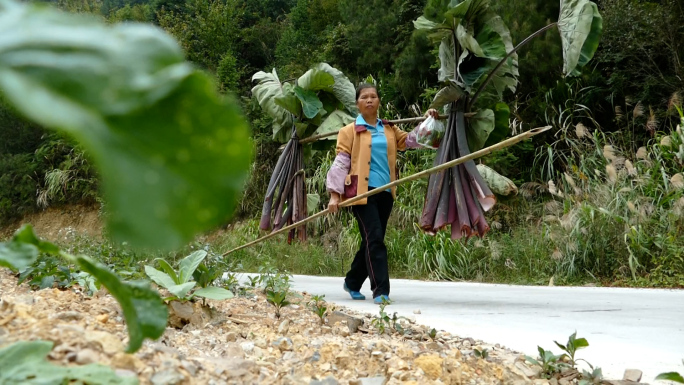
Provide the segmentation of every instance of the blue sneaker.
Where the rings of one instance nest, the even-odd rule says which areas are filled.
[[[351,298],[354,300],[365,300],[365,296],[358,291],[352,291],[347,287],[346,282],[343,285],[343,289],[350,294]]]
[[[379,296],[374,298],[374,303],[377,304],[383,304],[383,302],[391,303],[391,302],[390,298],[386,295],[381,295]]]

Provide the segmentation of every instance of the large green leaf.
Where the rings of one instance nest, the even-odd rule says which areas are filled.
[[[563,71],[566,76],[570,75],[575,76],[579,74],[579,69],[588,63],[596,51],[602,31],[602,18],[598,11],[597,5],[589,0],[561,0],[561,6],[558,24],[562,42],[563,50],[564,64]]]
[[[458,39],[459,43],[462,48],[467,50],[476,56],[481,57],[486,57],[486,56],[475,37],[469,32],[466,29],[462,24],[459,24],[456,31],[456,35]]]
[[[448,85],[440,90],[435,96],[429,108],[439,109],[446,105],[450,103],[458,100],[462,98],[466,95],[462,88],[454,81],[450,81]]]
[[[153,261],[160,263],[159,264],[162,269],[172,280],[175,284],[179,284],[181,283],[178,276],[169,263],[165,260],[161,258],[157,258]]]
[[[438,79],[440,82],[444,82],[456,79],[456,69],[455,67],[456,63],[454,47],[455,43],[453,37],[450,35],[442,39],[439,48],[439,53],[440,67],[438,70]]]
[[[184,62],[183,53],[172,38],[159,29],[148,25],[129,24],[108,26],[92,18],[1,0],[0,5],[0,91],[18,111],[41,125],[68,133],[84,146],[98,167],[108,211],[107,221],[110,233],[116,241],[127,240],[131,246],[171,249],[181,246],[197,233],[223,223],[232,212],[249,168],[252,147],[249,143],[249,128],[236,103],[220,99],[210,78]]]
[[[323,71],[333,76],[335,82],[332,89],[332,92],[339,101],[344,105],[347,110],[353,114],[358,113],[358,108],[356,107],[355,88],[349,79],[339,70],[326,63],[318,63],[311,68]]]
[[[252,94],[255,98],[264,112],[266,112],[273,120],[273,126],[272,130],[274,139],[284,129],[289,130],[293,123],[291,113],[276,102],[276,98],[283,97],[287,94],[283,89],[275,68],[269,73],[260,71],[253,75],[252,80],[258,82],[251,90]]]
[[[151,266],[147,265],[144,268],[146,275],[154,282],[158,285],[167,289],[174,286],[178,284],[173,278],[166,273],[158,270]]]
[[[295,94],[301,103],[303,112],[305,117],[309,119],[315,118],[321,110],[323,106],[322,102],[319,99],[314,91],[307,90],[299,86],[295,86],[294,91]]]
[[[196,281],[190,281],[185,283],[171,286],[172,287],[166,287],[168,291],[175,296],[181,299],[186,299],[187,295],[196,285]]]
[[[294,91],[294,87],[290,83],[286,83],[282,85],[282,95],[274,97],[274,103],[283,108],[292,114],[296,117],[302,117],[302,106],[300,101]]]
[[[33,264],[37,259],[40,252],[43,252],[55,255],[59,254],[59,249],[55,244],[38,239],[34,233],[31,225],[24,225],[16,232],[10,241],[0,243],[0,266],[8,267],[16,271],[24,270]]]
[[[297,82],[297,85],[306,90],[315,91],[323,90],[332,92],[335,83],[335,79],[332,74],[317,68],[313,68],[308,70],[304,75],[300,76]]]
[[[510,133],[509,119],[510,115],[510,109],[506,103],[501,102],[496,104],[494,110],[495,123],[493,131],[489,135],[484,145],[486,147],[498,143],[506,138]]]
[[[490,109],[477,111],[476,115],[467,120],[467,124],[466,129],[468,144],[471,151],[472,152],[479,150],[483,148],[490,134],[494,130],[495,124],[495,113]]]
[[[680,374],[676,372],[669,372],[665,373],[662,373],[658,375],[655,379],[656,380],[666,380],[684,384],[684,377]]]
[[[163,334],[167,322],[168,312],[157,291],[150,288],[148,282],[123,282],[105,266],[84,256],[80,256],[76,259],[82,268],[102,283],[121,306],[128,330],[129,338],[129,344],[126,352],[131,353],[137,351],[142,345],[144,338],[157,339]]]
[[[50,341],[34,340],[36,341],[21,341],[0,349],[0,384],[15,384],[38,385],[70,383],[74,382],[95,385],[138,384],[138,379],[134,377],[118,377],[111,368],[97,364],[91,364],[83,366],[77,366],[63,367],[54,365],[46,359],[54,344]]]
[[[325,134],[337,131],[346,125],[354,121],[354,117],[345,112],[340,110],[336,110],[329,115],[318,128],[313,135]],[[335,140],[338,138],[335,136],[330,136],[323,139],[331,140]]]
[[[313,193],[315,194],[307,194],[307,211],[308,215],[311,215],[315,213],[319,206],[320,202],[320,196],[321,195]]]
[[[199,265],[207,256],[207,252],[203,250],[197,250],[181,260],[179,270],[179,283],[185,283],[189,281],[192,277],[192,275]]]
[[[439,28],[442,24],[435,22],[428,19],[424,16],[420,16],[419,18],[414,21],[413,20],[414,28],[421,30],[431,30]]]
[[[230,291],[222,288],[210,286],[208,287],[199,289],[194,292],[193,295],[210,299],[217,300],[223,300],[233,298],[234,294]]]

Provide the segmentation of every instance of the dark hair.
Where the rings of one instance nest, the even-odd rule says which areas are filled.
[[[362,90],[371,88],[375,89],[379,97],[379,93],[377,92],[377,88],[375,85],[368,83],[360,83],[356,90],[356,96],[355,100],[358,101],[360,94]]]

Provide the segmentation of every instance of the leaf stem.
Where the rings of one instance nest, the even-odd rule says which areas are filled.
[[[517,50],[526,44],[534,38],[540,35],[547,30],[557,26],[557,21],[542,28],[529,36],[521,42],[502,59],[497,65],[489,74],[485,81],[481,84],[477,91],[469,103],[468,110],[472,107],[479,96],[484,89],[489,83],[492,79],[495,74],[512,55],[517,52]]]

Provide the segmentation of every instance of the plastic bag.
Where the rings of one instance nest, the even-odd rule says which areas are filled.
[[[418,144],[424,147],[434,149],[438,148],[445,132],[445,125],[440,121],[435,119],[431,116],[430,116],[420,124],[416,129],[416,139]]]

